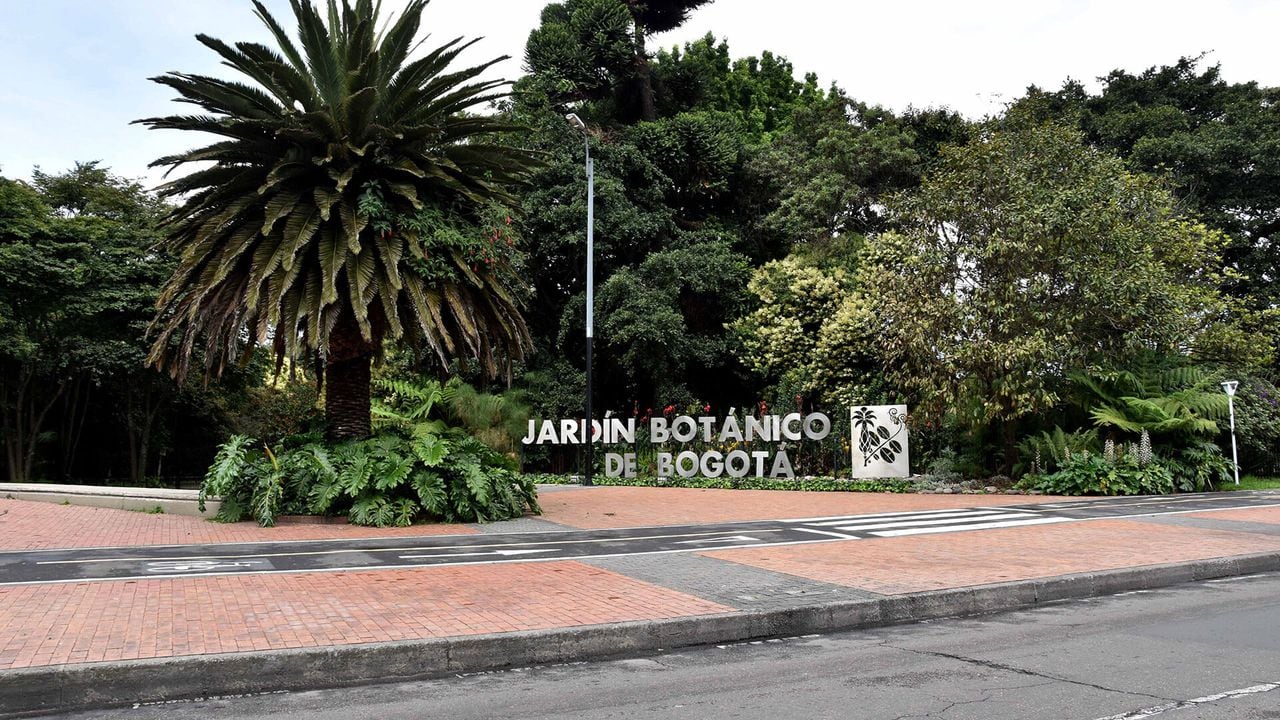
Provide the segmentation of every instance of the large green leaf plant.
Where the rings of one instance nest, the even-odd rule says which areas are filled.
[[[312,437],[293,438],[272,449],[242,435],[233,436],[219,450],[202,487],[201,499],[218,496],[222,503],[216,519],[232,523],[251,517],[263,526],[272,526],[280,514],[347,515],[353,524],[382,527],[406,526],[420,520],[437,519],[446,522],[484,522],[507,519],[540,512],[533,482],[514,471],[512,461],[439,417],[441,404],[449,402],[457,386],[384,379],[377,384],[383,395],[373,403],[376,432],[372,437],[329,446]]]

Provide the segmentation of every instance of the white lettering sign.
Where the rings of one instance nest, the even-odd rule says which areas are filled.
[[[786,415],[747,416],[743,421],[732,415],[722,418],[678,415],[672,418],[656,417],[649,419],[649,440],[659,445],[674,441],[682,443],[700,439],[704,442],[773,442],[810,440],[821,441],[830,435],[831,420],[823,413],[791,413]],[[657,452],[655,456],[656,474],[660,477],[720,477],[725,474],[737,478],[753,473],[758,477],[768,477],[794,478],[793,468],[785,449],[770,452],[760,450],[704,451]],[[582,444],[587,429],[585,420],[531,420],[522,444]],[[602,422],[592,421],[592,442],[603,444],[635,443],[637,420],[610,418]],[[634,477],[637,471],[636,453],[605,453],[605,474],[612,477]]]

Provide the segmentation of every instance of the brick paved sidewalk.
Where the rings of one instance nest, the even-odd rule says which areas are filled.
[[[1280,508],[1253,508],[1147,520],[1107,520],[793,546],[593,560],[429,568],[86,582],[0,587],[0,669],[273,649],[317,647],[711,615],[807,604],[832,599],[866,597],[1280,550]],[[885,512],[1028,502],[1028,497],[827,494],[622,488],[589,488],[545,493],[546,519],[565,525],[596,526]],[[337,526],[282,527],[270,530],[119,511],[0,501],[0,539],[12,550],[15,543],[134,544],[129,537],[147,542],[195,542],[297,538],[297,533],[352,537],[367,530]],[[470,531],[461,525],[410,529],[417,534]]]
[[[837,493],[614,487],[575,488],[555,487],[539,496],[544,513],[539,520],[570,528],[590,529],[723,522],[812,516],[955,508],[1064,500],[1048,496]],[[27,501],[0,499],[0,551],[87,547],[102,547],[423,536],[477,533],[477,526],[458,524],[426,524],[405,528],[369,528],[343,524],[283,524],[273,528],[261,528],[251,521],[225,525],[201,518]],[[488,531],[523,531],[518,523],[493,523],[483,528]]]

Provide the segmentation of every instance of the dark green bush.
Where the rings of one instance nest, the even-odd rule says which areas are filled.
[[[447,390],[434,381],[421,385],[402,381],[388,381],[379,384],[388,394],[374,403],[375,435],[364,440],[328,445],[314,435],[289,438],[272,448],[240,434],[222,444],[201,488],[201,499],[219,495],[223,501],[217,520],[233,522],[252,517],[262,526],[273,525],[278,514],[347,514],[353,523],[380,527],[409,525],[417,519],[436,518],[449,522],[483,522],[520,517],[526,512],[540,513],[534,482],[516,473],[511,461],[459,428],[448,427],[441,419],[429,419],[435,404],[447,399]]]
[[[1260,377],[1243,377],[1235,399],[1236,429],[1240,462],[1242,471],[1265,475],[1280,475],[1280,391],[1272,382]],[[1224,433],[1222,437],[1223,447],[1229,447],[1230,437]]]
[[[1156,459],[1143,465],[1131,455],[1127,455],[1112,462],[1100,455],[1088,453],[1076,453],[1062,460],[1059,470],[1049,474],[1034,476],[1028,475],[1023,481],[1023,486],[1050,494],[1067,495],[1118,495],[1163,494],[1173,492],[1175,487],[1174,477],[1168,466]]]
[[[534,484],[509,468],[509,461],[472,438],[456,431],[440,435],[421,433],[406,437],[393,430],[367,439],[330,446],[315,442],[293,448],[255,448],[247,436],[235,436],[221,447],[201,489],[201,497],[220,496],[223,502],[217,520],[233,522],[252,517],[262,526],[272,526],[278,514],[306,513],[326,515],[347,514],[354,524],[380,526],[406,526],[419,519],[436,518],[449,522],[483,522],[520,517],[526,512],[539,513]]]
[[[1217,445],[1211,442],[1202,441],[1187,444],[1169,456],[1161,459],[1172,472],[1178,485],[1178,489],[1185,492],[1197,492],[1212,489],[1234,480],[1233,464],[1222,452]]]

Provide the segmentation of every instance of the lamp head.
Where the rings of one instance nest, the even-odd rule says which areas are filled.
[[[1238,381],[1232,380],[1228,380],[1220,383],[1224,391],[1229,397],[1233,397],[1236,393],[1238,385]]]
[[[581,118],[574,113],[569,113],[564,116],[566,120],[572,127],[580,132],[585,132],[586,128],[586,124],[581,119]]]

